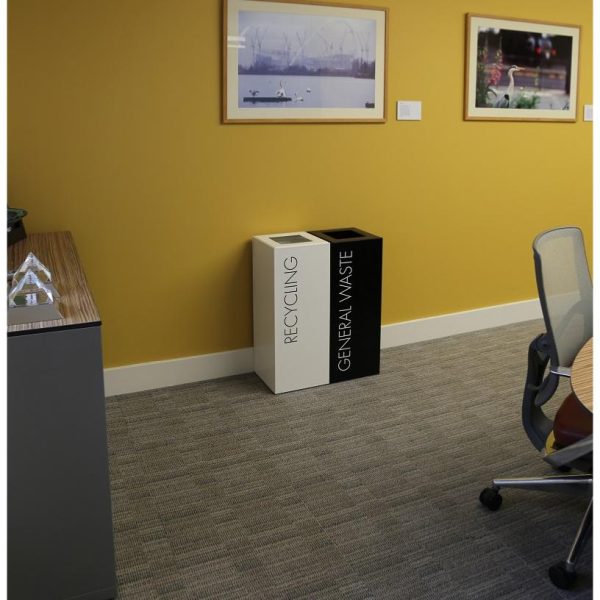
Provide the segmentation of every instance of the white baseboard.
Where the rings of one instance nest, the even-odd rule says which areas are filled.
[[[447,314],[386,325],[382,326],[381,348],[387,348],[475,331],[531,320],[543,318],[539,301],[535,299]]]
[[[251,347],[238,350],[160,361],[135,364],[119,367],[104,369],[105,396],[109,396],[167,387],[252,372],[253,368],[253,351]]]
[[[225,352],[161,361],[150,362],[105,369],[104,373],[105,391],[106,396],[110,396],[161,388],[252,372],[253,368],[253,352],[252,347]],[[386,325],[382,327],[381,348],[387,348],[520,322],[543,318],[538,299],[524,301],[470,310]]]

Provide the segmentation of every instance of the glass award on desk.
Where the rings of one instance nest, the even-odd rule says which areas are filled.
[[[54,295],[47,283],[43,282],[35,271],[27,270],[13,286],[8,297],[9,303],[9,307],[30,306],[36,306],[44,304],[50,304],[54,302]]]
[[[55,296],[50,284],[41,280],[37,273],[31,270],[27,270],[12,287],[8,295],[8,308],[7,321],[8,325],[13,325],[61,319],[62,317],[55,304]]]
[[[12,281],[13,287],[17,285],[25,276],[29,272],[34,272],[40,281],[50,288],[55,299],[61,297],[52,283],[52,278],[50,270],[30,251],[26,258],[14,274]]]

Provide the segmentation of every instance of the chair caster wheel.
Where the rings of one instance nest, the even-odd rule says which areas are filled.
[[[576,573],[573,571],[567,571],[565,562],[559,562],[549,568],[548,573],[553,584],[560,589],[571,589],[575,583],[576,577]]]
[[[484,489],[481,493],[479,497],[480,502],[489,509],[493,511],[498,510],[502,503],[502,497],[497,489],[488,487]]]

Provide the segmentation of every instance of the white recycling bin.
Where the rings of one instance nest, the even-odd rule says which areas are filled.
[[[330,287],[330,243],[306,232],[293,232],[283,234],[261,235],[252,238],[253,259],[254,370],[273,392],[280,393],[329,383]]]

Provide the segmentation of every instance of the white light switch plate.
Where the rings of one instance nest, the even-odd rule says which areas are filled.
[[[397,120],[421,120],[421,101],[397,101]]]
[[[586,121],[593,121],[593,105],[584,105],[584,113],[583,120]]]

